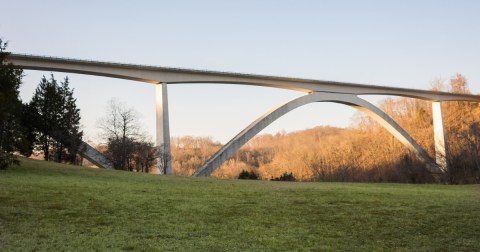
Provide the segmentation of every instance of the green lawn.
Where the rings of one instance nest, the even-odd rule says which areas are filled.
[[[92,169],[22,159],[22,164],[0,172],[0,251],[90,251],[95,250],[174,251],[277,251],[364,250],[480,251],[480,185],[461,186],[342,183],[306,183],[224,180],[197,178],[169,177]]]

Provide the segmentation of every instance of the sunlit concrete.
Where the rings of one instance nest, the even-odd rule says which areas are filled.
[[[83,142],[82,146],[81,147],[80,155],[95,165],[100,168],[109,169],[114,169],[114,167],[112,163],[99,152],[94,148],[87,143]]]
[[[262,130],[282,116],[299,107],[315,102],[331,102],[343,104],[353,107],[365,113],[381,125],[416,155],[418,159],[425,163],[427,167],[432,174],[438,174],[442,172],[435,163],[429,156],[425,150],[398,125],[395,121],[382,111],[370,103],[354,95],[350,94],[327,93],[321,92],[316,92],[297,98],[279,106],[263,115],[251,124],[226,144],[216,153],[199,169],[192,176],[209,176],[225,161],[246,143]]]
[[[391,95],[408,97],[434,101],[480,101],[480,97],[475,95],[455,94],[443,92],[380,86],[318,80],[269,76],[223,72],[207,71],[149,66],[72,59],[16,54],[11,54],[7,60],[26,69],[33,70],[55,71],[118,78],[146,82],[154,84],[163,83],[175,84],[190,83],[209,83],[250,85],[272,87],[300,91],[309,93],[314,91],[323,92],[346,93],[360,95]]]
[[[448,154],[448,150],[446,142],[446,137],[444,126],[443,114],[442,107],[442,102],[432,102],[433,121],[434,131],[434,143],[436,155],[436,161],[438,165],[444,172],[448,172],[448,159],[447,161]]]
[[[154,173],[161,174],[172,175],[171,157],[170,140],[169,125],[168,102],[167,83],[156,84],[156,138],[157,154],[157,171]]]

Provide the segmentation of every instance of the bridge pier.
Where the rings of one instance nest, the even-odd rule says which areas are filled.
[[[157,158],[157,169],[155,173],[158,174],[172,175],[171,157],[170,138],[169,125],[168,102],[167,83],[160,83],[156,85],[156,136]]]
[[[433,119],[434,133],[434,138],[436,158],[436,162],[440,169],[444,172],[448,172],[448,147],[446,143],[444,123],[443,117],[442,104],[440,101],[433,101],[432,104]]]

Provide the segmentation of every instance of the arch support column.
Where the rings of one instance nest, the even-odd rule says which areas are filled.
[[[170,142],[169,121],[168,104],[168,100],[167,83],[160,83],[156,85],[156,136],[157,158],[157,171],[154,173],[159,174],[172,175],[171,156]]]
[[[442,106],[442,104],[440,101],[432,102],[432,108],[434,132],[434,142],[436,157],[436,162],[440,169],[444,172],[448,172],[448,150],[446,142],[446,137],[444,125]]]
[[[218,167],[238,150],[242,146],[263,129],[282,116],[297,108],[310,103],[317,102],[331,102],[338,103],[350,106],[364,112],[387,130],[409,149],[421,160],[436,179],[438,179],[438,175],[442,172],[437,166],[424,149],[404,130],[391,118],[377,107],[353,94],[332,93],[320,92],[315,92],[310,94],[294,99],[277,107],[263,115],[251,124],[226,144],[216,153],[201,167],[192,175],[196,177],[205,176],[210,176]]]

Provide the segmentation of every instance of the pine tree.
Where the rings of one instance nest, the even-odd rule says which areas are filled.
[[[23,140],[25,140],[24,136],[25,130],[21,122],[23,110],[23,105],[19,97],[19,88],[21,84],[21,79],[23,74],[23,70],[6,61],[9,54],[5,51],[8,43],[4,43],[0,38],[0,169],[5,169],[10,165],[18,162],[13,153],[17,151],[24,153],[24,149],[28,149],[28,144]]]
[[[49,80],[43,77],[40,82],[29,105],[33,113],[31,118],[34,118],[36,137],[35,145],[36,149],[43,152],[45,161],[52,160],[56,162],[60,162],[77,163],[77,155],[81,150],[83,133],[80,129],[80,111],[76,106],[76,100],[73,96],[73,91],[69,87],[69,82],[68,77],[60,84],[57,82],[52,74]]]
[[[82,139],[83,133],[80,129],[80,109],[77,108],[76,104],[76,100],[73,96],[74,89],[70,90],[68,77],[66,77],[61,87],[63,94],[64,101],[63,114],[61,125],[62,131],[62,142],[66,149],[68,149],[68,153],[65,154],[64,160],[70,163],[77,163],[77,154],[81,151],[82,143]]]

